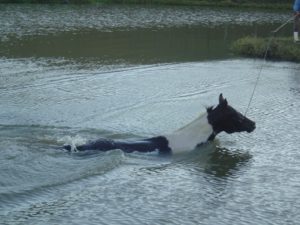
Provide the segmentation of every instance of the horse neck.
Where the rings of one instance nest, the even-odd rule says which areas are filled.
[[[212,127],[209,123],[207,117],[207,113],[204,113],[204,114],[200,116],[196,119],[190,123],[171,134],[166,136],[169,142],[169,146],[173,151],[174,152],[181,152],[191,150],[193,150],[198,144],[205,143],[213,132],[213,128]]]

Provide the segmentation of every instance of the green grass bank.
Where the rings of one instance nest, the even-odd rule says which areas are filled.
[[[267,55],[267,59],[274,60],[282,60],[287,61],[300,62],[300,43],[294,43],[292,38],[284,38],[276,37],[271,40],[269,49]],[[256,58],[263,58],[268,44],[270,39],[266,38],[246,37],[240,39],[233,43],[232,47],[232,51],[236,54],[242,56]]]
[[[0,3],[48,3],[59,4],[63,3],[78,4],[105,3],[103,4],[151,4],[170,5],[174,5],[197,6],[203,6],[224,7],[249,7],[253,8],[274,9],[287,9],[291,10],[292,6],[292,2],[289,3],[285,0],[226,0],[0,0]]]

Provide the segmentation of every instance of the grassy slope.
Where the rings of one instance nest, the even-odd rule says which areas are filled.
[[[300,62],[300,44],[294,43],[292,38],[273,38],[270,43],[270,47],[267,56],[268,59],[281,60]],[[263,58],[268,44],[270,39],[250,37],[247,37],[240,39],[235,42],[232,47],[233,52],[240,55],[244,56],[251,57]]]

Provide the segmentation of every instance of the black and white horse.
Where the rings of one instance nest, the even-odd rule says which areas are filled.
[[[223,131],[230,134],[236,132],[244,132],[242,131],[252,132],[255,128],[255,123],[237,111],[228,104],[227,100],[223,98],[222,94],[219,95],[219,104],[215,107],[211,107],[207,108],[206,112],[190,123],[171,134],[138,140],[130,140],[126,141],[122,140],[100,139],[83,145],[76,146],[76,150],[79,151],[92,150],[107,151],[115,149],[119,149],[125,152],[129,153],[137,151],[138,152],[149,152],[158,150],[161,153],[177,153],[192,150],[199,145],[213,140],[216,136],[218,134]],[[73,148],[69,145],[65,145],[64,148],[69,151]]]

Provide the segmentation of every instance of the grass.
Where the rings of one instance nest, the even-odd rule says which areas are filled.
[[[272,39],[267,55],[266,59],[277,60],[282,60],[287,61],[300,62],[300,44],[294,43],[292,38],[277,37]],[[233,43],[232,50],[235,54],[248,57],[260,58],[264,58],[265,51],[270,40],[271,39],[263,38],[250,37],[246,37],[240,39]]]

